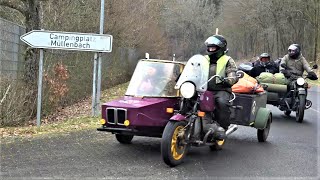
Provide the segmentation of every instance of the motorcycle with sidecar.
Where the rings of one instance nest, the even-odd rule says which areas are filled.
[[[100,121],[101,127],[97,128],[98,131],[112,132],[120,143],[127,144],[131,143],[134,136],[162,137],[163,128],[164,129],[168,121],[173,114],[173,111],[179,108],[179,103],[180,95],[179,90],[175,89],[176,80],[181,73],[185,65],[185,63],[175,61],[151,59],[141,59],[137,64],[124,97],[102,104],[102,118]]]
[[[188,60],[188,61],[176,84],[175,88],[180,90],[182,97],[179,104],[179,109],[175,110],[174,114],[166,125],[162,135],[161,148],[161,154],[163,159],[166,164],[172,167],[182,163],[190,146],[209,146],[211,150],[220,150],[225,143],[227,136],[234,132],[239,127],[236,125],[250,126],[257,129],[258,142],[265,142],[268,136],[272,119],[272,115],[270,110],[266,108],[267,96],[265,92],[254,94],[246,94],[232,93],[233,97],[228,101],[231,102],[231,124],[225,133],[225,136],[221,137],[219,133],[219,127],[214,118],[214,114],[213,113],[215,109],[214,102],[214,97],[213,93],[207,90],[207,84],[209,81],[218,79],[223,80],[220,76],[216,75],[209,78],[209,62],[203,55],[195,55]],[[210,123],[205,122],[204,118],[208,113],[212,118]],[[236,72],[239,78],[243,76],[243,72]]]
[[[308,90],[310,87],[306,80],[309,76],[304,76],[298,78],[290,83],[289,85],[285,84],[277,84],[260,80],[260,82],[263,86],[267,93],[267,103],[278,107],[282,112],[283,110],[285,115],[290,116],[291,112],[294,111],[296,112],[296,122],[302,123],[304,118],[304,114],[305,110],[310,108],[312,105],[312,101],[307,99]],[[286,69],[291,69],[283,64],[282,63],[282,67]],[[315,64],[311,69],[316,69],[319,67]],[[292,74],[295,75],[297,74]]]

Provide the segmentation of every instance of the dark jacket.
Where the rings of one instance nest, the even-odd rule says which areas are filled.
[[[257,61],[253,63],[253,67],[249,73],[250,76],[255,77],[259,76],[262,72],[269,72],[273,74],[277,73],[279,72],[279,68],[277,64],[274,61],[270,60],[269,62],[263,63],[259,60],[257,60]]]

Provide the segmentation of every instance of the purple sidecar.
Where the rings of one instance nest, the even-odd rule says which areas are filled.
[[[102,104],[102,118],[100,122],[102,126],[96,130],[101,131],[106,131],[115,134],[117,140],[121,143],[130,143],[134,135],[154,137],[161,137],[164,129],[167,123],[172,116],[174,111],[175,110],[179,109],[180,92],[174,88],[177,79],[183,69],[185,64],[181,62],[151,59],[142,59],[138,62],[124,97]]]

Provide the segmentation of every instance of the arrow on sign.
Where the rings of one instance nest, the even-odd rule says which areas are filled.
[[[55,49],[70,50],[83,51],[106,52],[112,52],[112,42],[113,38],[112,35],[104,34],[97,34],[81,33],[67,32],[51,31],[33,30],[21,36],[20,39],[24,42],[30,46],[34,48]]]

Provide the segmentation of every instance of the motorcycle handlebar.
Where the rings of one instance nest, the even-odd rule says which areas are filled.
[[[223,82],[229,79],[233,79],[235,77],[224,77],[224,78],[219,75],[215,75],[211,77],[210,77],[207,82],[203,84],[200,88],[202,88],[213,79],[215,78],[219,78],[221,82],[222,81]],[[242,78],[244,76],[244,72],[242,71],[237,71],[236,74],[236,78]]]

